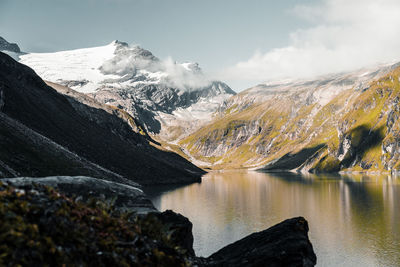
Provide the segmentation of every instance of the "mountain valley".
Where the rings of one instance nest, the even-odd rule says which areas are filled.
[[[19,57],[21,62],[30,66],[51,86],[63,94],[72,96],[85,104],[94,103],[128,121],[135,131],[151,141],[157,148],[175,152],[201,167],[215,169],[255,168],[267,171],[287,170],[303,172],[374,171],[394,171],[399,169],[398,156],[397,123],[398,115],[397,104],[398,64],[379,65],[354,71],[327,75],[312,79],[276,81],[258,85],[237,94],[222,82],[209,80],[203,73],[197,63],[179,63],[169,60],[160,60],[149,51],[135,45],[130,46],[124,42],[114,41],[107,46],[51,53],[25,53]]]
[[[196,255],[191,222],[185,217],[163,207],[163,202],[177,210],[188,204],[196,215],[207,216],[214,211],[215,223],[220,224],[220,213],[229,218],[214,229],[221,229],[213,237],[232,233],[223,229],[232,224],[232,203],[241,203],[241,210],[272,224],[273,219],[266,220],[259,211],[264,208],[272,215],[281,216],[286,209],[286,197],[275,196],[275,201],[282,202],[277,211],[263,207],[267,189],[278,186],[298,192],[291,200],[301,199],[313,204],[321,191],[313,190],[309,201],[310,188],[292,187],[288,181],[309,184],[304,179],[310,173],[380,173],[397,174],[400,170],[400,64],[383,64],[357,70],[305,79],[270,81],[236,93],[224,82],[207,78],[197,63],[178,63],[169,59],[161,60],[139,46],[116,41],[104,46],[51,53],[26,53],[0,37],[0,185],[1,205],[24,206],[25,197],[38,205],[42,218],[47,218],[45,208],[56,206],[60,201],[72,208],[56,219],[77,222],[79,227],[92,227],[90,222],[76,218],[83,211],[94,214],[101,230],[111,220],[141,229],[135,235],[142,245],[133,245],[120,237],[109,243],[108,250],[119,251],[110,259],[108,254],[99,258],[112,262],[155,263],[164,258],[183,265],[216,266],[227,264],[238,266],[260,264],[265,261],[279,265],[285,262],[313,267],[316,263],[316,257],[308,235],[308,222],[302,217],[290,219],[258,233],[242,229],[243,236],[235,236],[236,242],[229,245],[225,236],[218,251],[210,255]],[[280,173],[274,177],[262,176],[249,172],[244,176],[238,169]],[[201,230],[193,229],[201,243],[209,244],[213,239],[204,241]],[[82,250],[74,248],[79,263],[85,262]],[[8,250],[2,254],[14,262],[20,261]],[[85,238],[83,246],[103,246]],[[351,190],[349,184],[336,181],[335,186]],[[340,191],[335,191],[335,197],[350,199]],[[64,239],[75,244],[79,243],[73,236]],[[147,258],[141,258],[140,250],[147,250]],[[200,182],[204,182],[181,190],[184,185]],[[24,222],[38,224],[36,220],[24,218]],[[243,225],[243,214],[235,214]],[[107,240],[108,231],[99,233]],[[158,190],[156,197],[146,193]],[[51,231],[65,231],[58,226]],[[314,185],[326,190],[323,183]],[[203,177],[207,169],[212,175]],[[253,203],[255,207],[249,207],[244,203]],[[90,257],[103,254],[89,253]],[[68,251],[65,257],[73,259]],[[15,225],[7,222],[10,229]]]
[[[399,79],[400,69],[397,64],[390,64],[348,73],[329,75],[313,80],[284,81],[259,85],[244,91],[226,101],[213,121],[179,142],[194,158],[200,159],[215,168],[256,168],[268,171],[290,170],[303,172],[374,171],[399,171],[399,112],[398,103],[400,95]]]

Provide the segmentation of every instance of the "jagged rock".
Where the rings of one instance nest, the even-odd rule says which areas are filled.
[[[205,266],[264,266],[297,266],[310,267],[316,265],[316,257],[311,243],[308,238],[308,232],[309,230],[307,221],[303,217],[299,217],[286,220],[266,230],[252,234],[238,241],[223,248],[206,259]]]
[[[193,238],[192,229],[193,225],[187,218],[180,214],[176,213],[171,210],[167,210],[161,213],[153,213],[149,214],[159,219],[164,226],[164,229],[171,234],[170,238],[173,243],[176,244],[186,250],[186,254],[190,256],[195,256],[195,253],[193,249]]]
[[[5,40],[4,38],[0,37],[0,51],[8,51],[16,53],[20,53],[21,52],[19,47],[18,45],[14,43],[10,43]]]

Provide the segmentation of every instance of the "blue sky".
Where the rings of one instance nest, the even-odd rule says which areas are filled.
[[[400,42],[395,31],[400,27],[399,4],[397,0],[289,0],[281,1],[257,0],[117,0],[0,0],[0,35],[12,42],[17,42],[25,52],[45,52],[104,45],[115,39],[138,44],[151,51],[160,58],[171,57],[178,61],[196,61],[209,75],[224,80],[237,91],[267,80],[291,77],[304,77],[359,67],[377,62],[384,62],[400,58],[400,54],[395,47],[400,47]],[[378,39],[371,42],[371,35]]]

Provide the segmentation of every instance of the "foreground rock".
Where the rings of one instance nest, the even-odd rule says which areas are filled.
[[[185,266],[189,264],[184,249],[179,248],[169,240],[168,232],[154,215],[144,215],[133,218],[128,214],[122,214],[111,206],[95,199],[86,203],[76,201],[60,193],[54,189],[35,184],[30,188],[13,187],[0,182],[0,250],[0,266],[153,266]]]
[[[302,266],[314,266],[316,263],[316,257],[311,243],[308,238],[307,234],[309,229],[307,221],[303,217],[298,217],[286,220],[264,231],[252,234],[238,241],[223,248],[209,257],[207,260],[207,265],[212,266]]]
[[[73,196],[77,199],[86,202],[91,198],[100,199],[109,204],[112,204],[117,210],[140,213],[145,213],[156,210],[150,200],[145,195],[142,190],[137,187],[89,177],[81,176],[71,177],[73,176],[54,176],[52,177],[37,178],[27,177],[12,178],[2,179],[1,181],[23,189],[31,189],[34,184],[39,184],[52,187],[68,196]]]
[[[194,257],[192,225],[188,219],[172,211],[147,213],[136,216],[128,213],[121,213],[120,207],[99,200],[96,193],[94,198],[83,201],[63,195],[60,191],[70,194],[74,192],[87,196],[84,191],[99,191],[106,195],[110,192],[117,193],[117,199],[129,192],[133,193],[133,197],[142,196],[136,188],[129,188],[113,184],[106,190],[102,180],[99,186],[94,184],[92,178],[84,177],[73,178],[54,177],[39,179],[34,184],[30,178],[10,179],[0,181],[0,242],[0,266],[31,265],[57,265],[64,264],[72,266],[96,265],[101,266],[301,266],[315,266],[316,257],[308,237],[308,225],[305,219],[300,217],[287,220],[264,231],[253,234],[226,247],[207,258]],[[58,190],[45,186],[40,184],[53,184]],[[93,190],[88,188],[90,185],[96,186]],[[69,181],[76,178],[76,184]]]

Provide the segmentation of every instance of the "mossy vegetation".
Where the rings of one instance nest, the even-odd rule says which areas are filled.
[[[78,202],[59,193],[52,188],[40,186],[34,186],[29,189],[23,189],[11,187],[0,182],[0,246],[0,266],[7,266],[148,266],[186,266],[190,264],[187,258],[187,251],[177,245],[171,237],[174,233],[166,231],[165,226],[155,215],[139,216],[118,213],[113,207],[93,199],[87,203]]]
[[[338,172],[340,169],[340,161],[336,158],[332,156],[331,156],[326,153],[316,164],[313,169],[315,173],[316,172]]]

